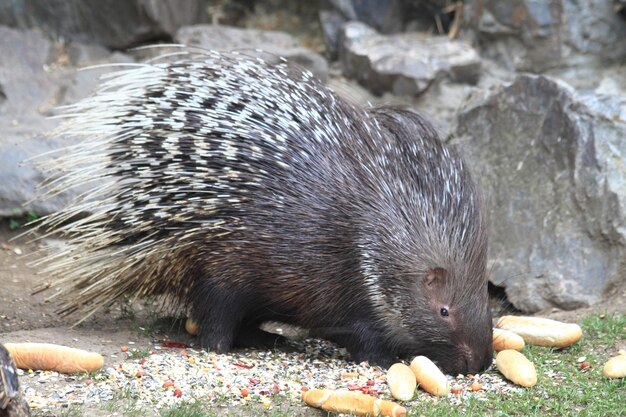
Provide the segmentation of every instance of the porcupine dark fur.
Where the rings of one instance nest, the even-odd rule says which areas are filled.
[[[189,310],[198,324],[201,345],[222,352],[238,345],[272,346],[277,337],[257,329],[263,321],[274,320],[296,324],[347,347],[353,358],[386,365],[400,358],[425,354],[450,373],[481,371],[491,363],[491,319],[488,307],[486,268],[486,227],[476,186],[456,149],[443,145],[431,124],[421,115],[400,107],[360,108],[346,102],[315,80],[308,71],[295,74],[283,63],[271,65],[261,59],[214,52],[172,63],[149,64],[112,74],[93,96],[67,108],[61,134],[85,139],[61,162],[71,171],[50,186],[50,193],[80,185],[91,189],[66,209],[44,220],[43,226],[69,236],[71,251],[54,255],[48,271],[58,278],[54,285],[71,296],[62,309],[67,312],[85,308],[89,313],[122,296],[164,294]],[[91,212],[87,218],[75,219],[81,212]]]

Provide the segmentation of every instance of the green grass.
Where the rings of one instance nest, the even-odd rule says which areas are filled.
[[[136,349],[134,348],[129,350],[128,360],[129,359],[131,360],[136,359],[141,359],[150,356],[150,350],[148,349]]]
[[[186,403],[170,408],[161,411],[160,417],[240,417],[244,416],[251,417],[263,416],[264,417],[287,417],[306,416],[310,417],[317,416],[324,416],[327,414],[318,410],[307,409],[302,407],[284,406],[277,408],[266,408],[258,404],[250,404],[242,406],[216,408],[215,406],[210,407],[199,401],[194,403]]]
[[[96,407],[108,413],[105,414],[111,415],[114,414],[127,417],[137,417],[152,416],[154,413],[142,405],[138,404],[138,401],[132,397],[132,393],[128,392],[124,392],[115,396],[115,400],[104,403]],[[85,410],[79,415],[86,417],[91,416],[94,412],[91,410]]]
[[[441,417],[464,416],[593,416],[626,416],[626,381],[622,379],[608,380],[602,372],[605,361],[616,353],[617,347],[626,339],[626,314],[616,314],[602,318],[598,315],[587,317],[582,321],[583,337],[578,343],[567,349],[557,349],[528,346],[522,351],[530,361],[534,363],[538,374],[538,383],[534,387],[522,389],[520,393],[502,394],[488,394],[485,402],[472,395],[460,405],[454,405],[447,399],[439,399],[436,404],[430,402],[418,404],[410,409],[410,416],[432,415]],[[581,371],[581,361],[582,356],[591,363],[591,367]]]
[[[173,407],[166,409],[161,411],[160,416],[163,417],[211,417],[221,415],[226,415],[223,410],[210,409],[200,402],[196,402],[194,403],[186,403]]]
[[[61,411],[58,415],[60,417],[80,417],[82,416],[81,412],[78,408],[74,407],[69,408]]]
[[[607,317],[603,315],[594,315],[583,318],[582,322],[582,326],[585,331],[586,338],[593,337],[594,344],[601,343],[599,344],[613,345],[617,340],[626,338],[626,314],[614,314]]]
[[[141,324],[137,323],[135,327],[138,335],[144,337],[153,337],[158,334],[169,333],[173,331],[180,332],[184,332],[184,322],[181,318],[169,316],[162,316],[157,310],[150,310],[147,317],[141,320]]]
[[[13,209],[14,215],[8,218],[8,225],[10,230],[16,230],[20,229],[25,225],[29,223],[38,219],[39,217],[37,213],[30,211],[24,214],[18,209]]]

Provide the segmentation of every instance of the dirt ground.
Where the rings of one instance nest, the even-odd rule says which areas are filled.
[[[54,301],[46,301],[54,293],[48,290],[38,294],[32,294],[33,289],[46,278],[38,273],[39,268],[31,264],[42,256],[44,245],[28,243],[26,238],[10,239],[20,234],[5,228],[0,230],[0,342],[22,342],[27,341],[66,344],[74,347],[97,351],[108,357],[112,354],[119,352],[120,345],[128,345],[129,340],[138,346],[148,348],[151,339],[146,336],[142,337],[138,327],[144,306],[140,304],[135,307],[139,310],[136,317],[127,317],[119,310],[114,310],[107,314],[101,314],[76,327],[71,327],[78,317],[62,317],[55,313],[57,305]]]
[[[139,349],[150,349],[153,338],[174,340],[193,344],[192,339],[178,326],[157,335],[146,331],[141,332],[141,326],[149,326],[154,320],[150,308],[141,303],[137,303],[135,312],[131,315],[125,314],[119,309],[113,309],[76,327],[72,327],[76,317],[61,317],[55,314],[56,303],[45,300],[51,295],[51,291],[31,295],[32,289],[46,277],[37,273],[39,268],[30,264],[40,257],[44,245],[30,243],[24,238],[11,239],[19,234],[3,226],[0,230],[0,342],[45,342],[61,344],[99,352],[105,356],[105,366],[111,366],[116,362],[121,346],[129,344]],[[569,322],[579,322],[584,316],[596,313],[626,312],[626,284],[614,290],[607,300],[595,306],[574,311],[563,311],[553,310],[541,312],[538,314]]]

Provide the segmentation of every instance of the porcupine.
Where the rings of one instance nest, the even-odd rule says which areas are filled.
[[[442,143],[430,122],[416,112],[400,107],[360,108],[345,101],[312,77],[310,71],[293,72],[284,63],[268,64],[263,59],[213,52],[168,63],[154,63],[113,73],[91,97],[69,107],[60,134],[82,138],[61,166],[70,171],[48,187],[52,193],[79,185],[90,189],[74,203],[43,221],[44,226],[69,237],[71,250],[54,255],[49,269],[62,293],[73,295],[61,308],[66,313],[82,308],[92,311],[127,294],[142,296],[163,294],[188,310],[198,324],[200,345],[221,353],[237,346],[273,347],[279,338],[258,328],[267,320],[295,324],[346,347],[354,360],[387,365],[399,359],[425,354],[450,374],[476,372],[490,366],[492,356],[486,270],[487,236],[479,194],[467,167],[455,149]],[[75,217],[80,212],[90,212],[86,218]]]

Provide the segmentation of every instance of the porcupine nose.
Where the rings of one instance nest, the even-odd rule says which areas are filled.
[[[466,344],[463,344],[459,347],[464,361],[463,365],[464,371],[460,373],[478,373],[484,371],[491,365],[493,353],[491,344],[485,348],[478,350]]]

